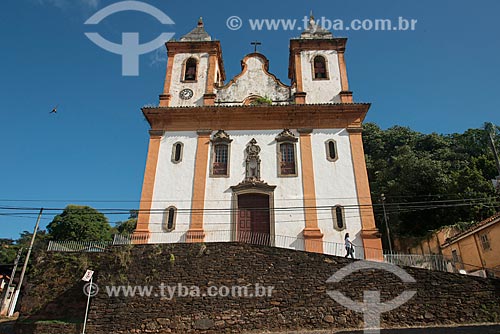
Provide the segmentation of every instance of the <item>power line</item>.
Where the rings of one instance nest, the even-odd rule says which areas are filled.
[[[137,203],[144,202],[148,203],[163,202],[169,202],[173,201],[178,202],[191,202],[195,201],[214,202],[231,202],[231,199],[204,199],[200,200],[182,199],[165,199],[143,200],[139,199],[135,200],[117,199],[105,199],[101,200],[91,199],[32,199],[16,199],[0,198],[0,202],[43,202],[47,203],[54,202],[76,202],[99,203]],[[453,196],[457,196],[457,194],[428,194],[426,195],[391,195],[393,196],[386,195],[386,199],[397,198],[423,198],[434,197]],[[378,200],[378,195],[372,195],[374,196],[354,197],[322,197],[321,200],[347,200],[351,199],[354,200],[370,198],[374,200]],[[304,198],[293,198],[281,199],[275,198],[275,202],[280,201],[302,201]],[[448,200],[463,200],[458,198]]]

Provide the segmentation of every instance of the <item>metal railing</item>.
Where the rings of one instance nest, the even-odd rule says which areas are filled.
[[[114,235],[113,241],[107,242],[54,241],[49,241],[48,251],[67,252],[101,252],[114,245],[143,244],[162,244],[181,243],[198,242],[201,240],[206,243],[219,242],[241,242],[250,244],[276,247],[302,251],[306,251],[306,242],[307,244],[307,249],[313,249],[322,250],[322,253],[337,256],[345,256],[346,252],[344,245],[340,243],[310,240],[306,241],[303,237],[299,236],[272,235],[265,233],[243,232],[236,232],[228,230],[222,230],[218,231],[206,231],[202,233],[173,232],[165,233],[150,233],[146,235],[137,234],[129,235]],[[363,259],[365,254],[365,249],[361,246],[355,246],[355,258]]]
[[[449,272],[454,272],[454,267],[451,262],[444,257],[440,255],[425,255],[403,254],[390,253],[388,254],[384,254],[384,261],[395,265],[402,266],[407,266],[426,269],[433,270]]]
[[[385,262],[400,266],[407,266],[425,269],[445,272],[465,274],[483,277],[500,277],[500,270],[496,268],[487,268],[483,266],[479,266],[463,262],[460,257],[455,258],[450,258],[443,255],[429,254],[410,254],[386,253],[384,256],[384,262]]]
[[[244,232],[236,232],[229,230],[220,230],[216,231],[205,231],[201,233],[172,232],[166,233],[151,233],[147,236],[139,235],[132,235],[128,236],[120,235],[116,235],[113,244],[136,244],[145,243],[152,244],[175,243],[186,243],[201,240],[206,243],[217,242],[240,242],[258,245],[262,245],[304,251],[306,250],[306,242],[304,238],[300,236],[271,235],[266,233]],[[308,241],[312,248],[317,249],[322,249],[325,254],[340,256],[346,255],[344,244],[332,242],[316,241]],[[356,258],[362,259],[364,254],[363,247],[359,245],[356,249]]]
[[[109,241],[94,241],[90,242],[68,241],[49,241],[47,250],[57,252],[102,252],[106,250],[110,246],[114,244],[113,242]]]

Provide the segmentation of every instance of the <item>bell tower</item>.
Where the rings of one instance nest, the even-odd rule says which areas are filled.
[[[225,79],[225,72],[223,67],[221,46],[219,41],[213,41],[211,37],[205,30],[201,17],[198,22],[197,27],[187,34],[181,37],[179,41],[170,41],[166,43],[168,54],[168,62],[163,93],[160,96],[160,107],[196,106],[213,105],[215,100],[215,87],[221,84]]]
[[[324,103],[352,103],[352,94],[349,90],[346,67],[344,59],[344,53],[347,41],[347,38],[335,38],[331,32],[320,27],[315,21],[311,12],[308,28],[301,34],[300,38],[290,40],[289,77],[295,89],[295,103],[299,104]]]

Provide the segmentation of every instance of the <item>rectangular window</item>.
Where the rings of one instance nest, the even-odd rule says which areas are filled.
[[[484,234],[480,236],[481,242],[483,249],[484,250],[490,250],[490,242],[487,234]]]
[[[227,175],[228,157],[228,145],[224,144],[216,144],[214,148],[214,156],[212,174],[215,175]]]
[[[294,144],[290,143],[281,143],[280,146],[280,175],[292,175],[296,174],[295,157],[295,149]]]
[[[454,262],[459,262],[459,260],[458,255],[456,250],[452,250],[452,257]]]

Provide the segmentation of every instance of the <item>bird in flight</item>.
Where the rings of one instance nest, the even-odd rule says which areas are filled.
[[[58,106],[54,107],[50,113],[50,114],[55,113],[57,113],[57,110]]]

